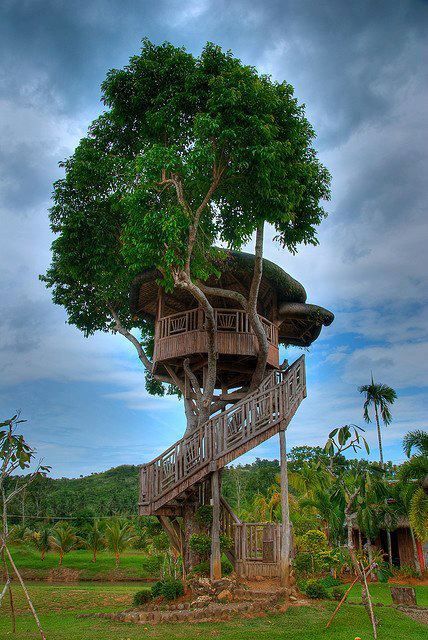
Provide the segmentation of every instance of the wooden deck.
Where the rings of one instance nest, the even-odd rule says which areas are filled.
[[[204,329],[205,316],[202,309],[193,309],[163,317],[157,321],[155,327],[155,346],[153,359],[154,363],[180,358],[197,353],[207,353],[207,335]],[[216,343],[216,349],[219,354],[250,356],[256,356],[258,352],[258,345],[257,340],[251,329],[248,316],[244,311],[235,309],[215,309]],[[274,367],[278,367],[279,360],[278,347],[278,327],[268,320],[260,316],[262,322],[265,329],[269,344],[268,364]]]
[[[304,355],[284,371],[274,371],[269,373],[259,388],[228,410],[218,414],[205,423],[199,430],[175,443],[161,455],[149,463],[142,466],[140,472],[140,494],[139,509],[140,515],[154,514],[165,505],[177,498],[187,489],[216,469],[220,469],[233,460],[263,442],[288,425],[301,402],[306,396],[305,365]]]

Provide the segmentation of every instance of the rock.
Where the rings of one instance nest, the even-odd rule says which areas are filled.
[[[230,602],[233,600],[233,596],[230,590],[226,589],[223,590],[217,595],[217,599],[221,602]]]
[[[211,599],[212,598],[208,595],[201,595],[192,602],[192,605],[198,607],[206,606],[210,603]]]

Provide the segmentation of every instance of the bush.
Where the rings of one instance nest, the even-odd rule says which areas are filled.
[[[197,534],[191,534],[189,542],[190,549],[199,555],[203,558],[207,558],[210,554],[211,550],[211,540],[210,536],[204,533]]]
[[[329,599],[329,594],[327,588],[323,584],[321,580],[311,579],[306,582],[305,592],[308,597],[312,599]]]
[[[223,576],[227,576],[231,574],[233,572],[234,568],[231,562],[226,558],[221,560],[222,574]]]
[[[152,594],[151,590],[145,589],[147,590],[142,590],[135,593],[133,599],[133,603],[135,606],[139,606],[144,604],[150,600],[152,599]]]
[[[210,562],[208,561],[203,561],[193,567],[191,573],[194,575],[205,576],[203,577],[209,576],[210,572]]]
[[[192,568],[191,575],[197,575],[205,577],[209,577],[210,573],[210,561],[203,561]],[[231,562],[227,558],[223,558],[221,562],[222,574],[224,576],[230,575],[233,571],[233,566]]]
[[[392,578],[393,572],[388,562],[382,562],[382,563],[378,565],[374,572],[379,581],[386,584],[391,576]]]
[[[220,537],[220,546],[222,551],[226,551],[230,550],[234,548],[234,540],[229,536],[225,534],[220,534],[219,539]]]
[[[161,581],[157,581],[157,582],[153,584],[151,588],[151,592],[152,598],[156,598],[162,595],[163,595],[162,592],[163,583]]]
[[[310,573],[312,569],[312,562],[311,558],[312,558],[311,554],[307,552],[300,552],[296,554],[296,555],[293,561],[293,566],[295,570],[298,574]]]
[[[318,553],[319,551],[327,549],[328,545],[326,536],[322,531],[316,530],[310,530],[300,537],[300,546],[302,550],[311,553]]]
[[[162,532],[158,534],[154,536],[153,535],[152,541],[154,549],[159,552],[165,551],[170,548],[168,535],[164,532]]]
[[[401,567],[393,569],[393,575],[400,578],[420,578],[420,576],[414,567],[407,565],[402,565]]]
[[[151,597],[156,598],[162,596],[167,600],[173,600],[181,596],[184,592],[184,588],[182,583],[180,580],[172,578],[168,578],[161,581],[156,582],[151,588]]]
[[[327,588],[329,588],[338,586],[342,585],[342,584],[341,580],[330,575],[321,578],[320,582]]]
[[[162,590],[161,595],[163,595],[166,600],[174,600],[180,596],[184,594],[184,590],[183,584],[179,579],[169,578],[162,582]]]

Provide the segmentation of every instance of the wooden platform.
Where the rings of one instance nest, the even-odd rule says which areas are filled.
[[[202,309],[197,308],[163,317],[156,321],[155,328],[155,346],[153,360],[155,367],[159,363],[171,361],[196,354],[202,354],[207,353],[208,337],[204,329],[205,317]],[[250,327],[248,315],[244,311],[237,309],[215,309],[216,349],[218,354],[256,357],[258,352],[258,342]],[[269,346],[268,360],[267,364],[271,367],[278,368],[279,363],[278,340],[278,327],[260,315],[268,340]]]

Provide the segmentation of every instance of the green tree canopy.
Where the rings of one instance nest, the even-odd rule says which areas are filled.
[[[144,39],[141,53],[131,58],[126,68],[110,71],[102,86],[102,99],[106,109],[92,124],[72,156],[62,163],[66,175],[54,184],[51,226],[57,236],[53,244],[52,264],[43,279],[53,290],[54,301],[67,309],[69,321],[87,334],[116,327],[111,312],[112,307],[119,314],[123,325],[130,328],[142,322],[130,316],[127,297],[130,281],[142,269],[157,267],[167,288],[174,287],[174,275],[188,266],[192,278],[204,279],[215,270],[213,242],[221,240],[229,246],[238,247],[248,240],[262,220],[273,224],[282,245],[294,252],[299,243],[316,243],[316,227],[325,214],[319,200],[329,197],[329,173],[319,162],[313,147],[314,132],[288,83],[274,81],[211,43],[207,44],[198,58],[168,43],[157,46]]]

